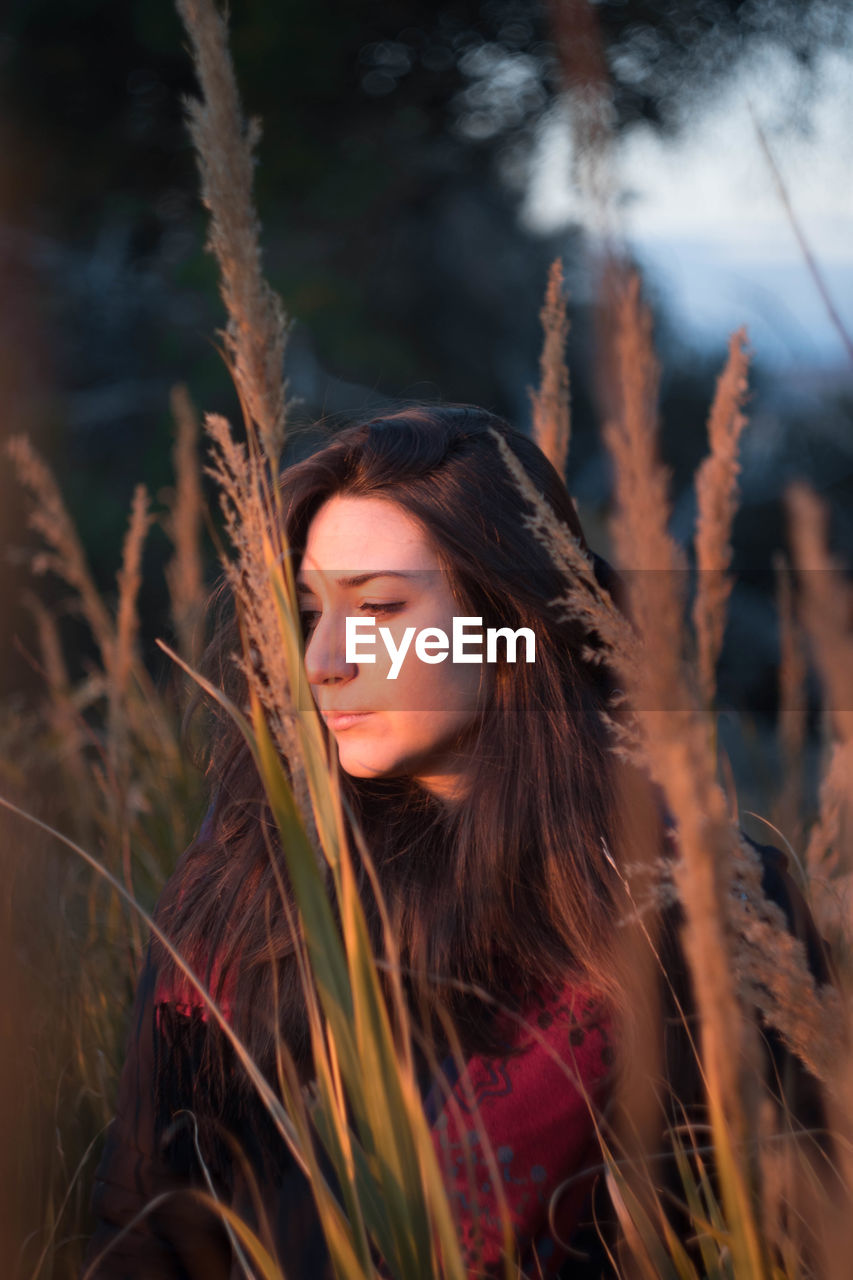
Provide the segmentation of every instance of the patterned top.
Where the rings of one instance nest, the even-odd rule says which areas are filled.
[[[422,1082],[424,1106],[457,1225],[468,1279],[503,1276],[501,1206],[504,1201],[524,1274],[545,1279],[557,1276],[569,1253],[564,1247],[582,1220],[600,1157],[594,1118],[609,1095],[614,1063],[610,1022],[603,1005],[580,986],[567,985],[522,1002],[526,1015],[506,1022],[505,1053],[468,1056],[461,1074],[449,1056],[431,1081]],[[140,982],[115,1117],[96,1176],[93,1203],[97,1225],[86,1252],[89,1280],[231,1280],[242,1273],[216,1216],[172,1191],[200,1184],[197,1149],[190,1129],[179,1122],[190,1105],[210,1030],[208,1010],[185,979],[169,990],[148,961]],[[325,1280],[333,1271],[309,1186],[294,1161],[282,1161],[281,1145],[259,1100],[244,1107],[241,1091],[228,1090],[212,1123],[234,1133],[252,1165],[274,1228],[276,1248],[292,1280]],[[227,1176],[234,1155],[226,1141],[208,1167]],[[238,1192],[235,1209],[251,1224],[252,1201]],[[227,988],[219,1005],[229,1018],[233,1005]],[[208,1122],[197,1112],[200,1137]],[[160,1200],[153,1213],[145,1207]]]
[[[579,986],[545,989],[515,1021],[503,1056],[472,1055],[461,1074],[451,1055],[425,1094],[424,1105],[458,1228],[467,1269],[471,1277],[502,1273],[501,1199],[494,1184],[493,1171],[497,1172],[524,1270],[545,1278],[556,1275],[568,1252],[560,1245],[572,1235],[591,1188],[592,1174],[583,1175],[601,1162],[594,1123],[606,1098],[615,1056],[611,1040],[611,1023],[602,1005]],[[208,1011],[187,983],[169,994],[159,987],[154,1001],[158,1019],[164,1003],[188,1017],[194,1009],[206,1022]],[[231,1003],[227,986],[219,1003],[226,1017],[230,1016]]]
[[[569,1253],[561,1246],[572,1235],[591,1189],[592,1171],[601,1159],[594,1125],[613,1074],[614,1057],[610,1022],[600,1002],[571,985],[542,994],[514,1035],[513,1055],[469,1058],[460,1076],[450,1058],[443,1066],[451,1096],[436,1081],[424,1102],[458,1227],[468,1273],[473,1275],[502,1275],[503,1238],[499,1200],[483,1139],[490,1144],[523,1269],[528,1275],[555,1276]]]

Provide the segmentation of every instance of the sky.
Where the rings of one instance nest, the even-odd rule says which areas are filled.
[[[853,330],[853,57],[832,51],[823,55],[811,82],[782,48],[767,48],[753,58],[713,99],[689,118],[676,140],[666,140],[643,126],[622,140],[616,159],[616,182],[621,194],[621,229],[653,288],[663,293],[687,341],[698,347],[719,346],[733,329],[745,323],[755,355],[767,366],[808,368],[825,375],[850,369],[849,359],[806,266],[753,123],[750,104],[767,137],[796,214],[847,329]],[[544,121],[531,165],[522,216],[529,227],[552,231],[575,220],[588,221],[573,176],[568,113],[560,108]]]

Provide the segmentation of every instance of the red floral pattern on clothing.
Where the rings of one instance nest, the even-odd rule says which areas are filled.
[[[567,1254],[559,1243],[570,1238],[591,1188],[591,1176],[574,1178],[600,1159],[593,1118],[603,1099],[614,1059],[609,1022],[601,1005],[580,989],[569,985],[536,1000],[514,1040],[518,1055],[502,1057],[472,1056],[458,1079],[449,1063],[445,1068],[452,1097],[443,1103],[435,1085],[426,1103],[427,1111],[441,1109],[431,1122],[434,1141],[457,1220],[467,1269],[470,1276],[500,1274],[503,1245],[499,1202],[483,1147],[482,1129],[495,1157],[524,1272],[545,1277],[556,1275]],[[553,1233],[549,1225],[549,1204],[555,1192],[567,1179],[573,1179],[555,1199]]]

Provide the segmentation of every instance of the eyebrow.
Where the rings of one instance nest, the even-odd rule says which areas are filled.
[[[412,579],[414,574],[401,571],[374,571],[336,579],[338,587],[350,588],[359,586],[378,577],[391,577],[407,579]],[[298,580],[295,587],[299,593],[313,593],[313,589],[308,584]]]

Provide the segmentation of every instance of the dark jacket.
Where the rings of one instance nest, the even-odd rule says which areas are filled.
[[[196,1008],[188,1016],[155,1001],[157,974],[149,947],[138,985],[124,1066],[120,1078],[116,1108],[95,1178],[92,1201],[96,1222],[80,1276],[102,1280],[223,1280],[242,1275],[221,1218],[192,1195],[192,1189],[209,1190],[200,1155],[216,1190],[256,1229],[261,1225],[242,1167],[230,1157],[226,1134],[235,1133],[249,1150],[259,1177],[279,1147],[280,1157],[265,1179],[267,1207],[273,1192],[277,1233],[290,1242],[289,1249],[305,1259],[305,1268],[293,1276],[332,1277],[325,1246],[303,1175],[290,1157],[267,1114],[243,1087],[215,1098],[216,1114],[197,1108],[195,1084],[210,1048],[211,1030]]]

